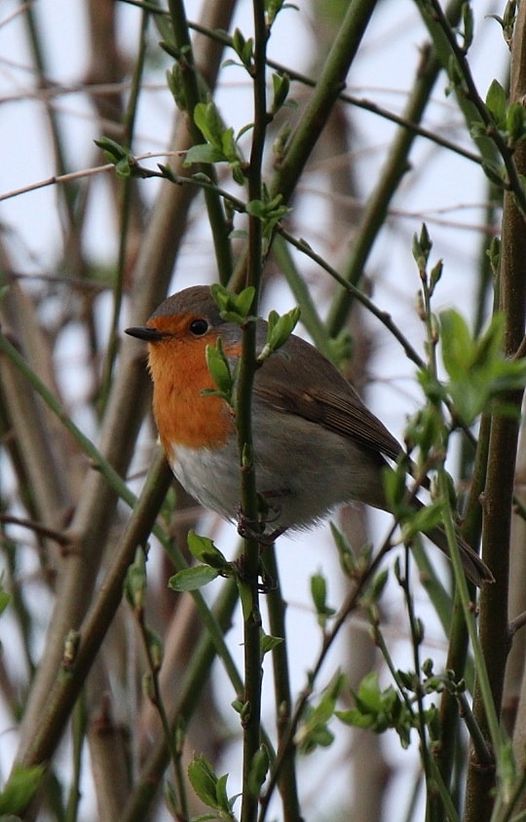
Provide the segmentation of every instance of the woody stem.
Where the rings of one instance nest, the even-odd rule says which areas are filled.
[[[245,578],[241,584],[247,588],[246,597],[242,597],[244,604],[244,646],[245,682],[243,724],[243,781],[241,822],[256,820],[259,790],[254,788],[252,777],[253,767],[260,744],[261,682],[262,676],[260,642],[261,623],[258,598],[259,545],[257,539],[247,537],[244,542]],[[252,391],[256,366],[256,325],[250,320],[244,325],[237,400],[237,418],[241,481],[241,506],[243,514],[249,521],[257,522],[258,512],[252,431]],[[263,0],[253,0],[254,28],[253,88],[254,100],[254,126],[248,177],[249,201],[262,200],[262,183],[261,172],[266,126],[266,44],[268,35]],[[263,226],[258,218],[250,216],[248,228],[248,255],[246,273],[246,285],[256,288],[251,314],[256,314],[261,275],[263,242]]]

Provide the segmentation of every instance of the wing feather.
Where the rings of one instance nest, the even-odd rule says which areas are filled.
[[[307,342],[295,336],[289,338],[285,346],[266,360],[256,375],[254,390],[257,396],[266,404],[283,413],[291,413],[318,424],[339,435],[354,440],[363,447],[394,460],[399,456],[402,450],[401,446],[379,419],[367,408],[355,390],[332,364]]]

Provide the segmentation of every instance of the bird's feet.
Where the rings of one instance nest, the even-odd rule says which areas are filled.
[[[278,511],[270,518],[254,520],[247,518],[240,508],[237,513],[237,527],[238,533],[242,538],[255,540],[262,546],[268,546],[274,543],[277,538],[283,534],[286,529],[282,527],[273,529],[267,532],[266,526],[274,520],[279,518],[280,512]]]
[[[257,494],[258,502],[258,520],[248,519],[240,507],[237,512],[237,522],[239,535],[244,538],[257,540],[261,546],[267,546],[273,544],[277,538],[285,532],[286,528],[282,527],[274,528],[267,532],[267,526],[270,525],[280,519],[282,512],[281,507],[275,504],[271,504],[270,500],[275,499],[279,499],[291,492],[285,489],[275,492],[265,492]]]
[[[270,573],[266,569],[261,559],[259,563],[257,588],[259,593],[263,594],[267,594],[271,591],[275,590],[276,586],[276,581]],[[243,582],[248,582],[247,575],[245,567],[246,563],[245,557],[243,555],[234,560],[233,564],[239,577]]]

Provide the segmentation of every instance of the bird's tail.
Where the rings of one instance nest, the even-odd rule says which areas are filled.
[[[491,571],[478,554],[463,538],[457,529],[456,535],[462,563],[467,578],[478,587],[481,587],[484,582],[495,582],[494,577]],[[449,549],[446,534],[443,528],[439,527],[435,527],[431,531],[426,532],[426,536],[433,541],[434,544],[449,557]]]

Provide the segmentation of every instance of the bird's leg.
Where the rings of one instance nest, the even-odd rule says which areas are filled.
[[[238,534],[244,538],[250,538],[258,541],[262,546],[272,544],[286,529],[283,527],[274,529],[268,533],[265,533],[267,525],[279,519],[281,515],[281,509],[279,506],[269,505],[268,500],[274,498],[280,498],[291,491],[283,490],[282,491],[258,493],[258,521],[248,520],[245,516],[243,512],[239,507],[237,514]]]
[[[260,558],[258,572],[258,576],[261,580],[257,585],[259,593],[267,594],[276,588],[276,581],[268,572]],[[235,568],[238,575],[241,580],[246,580],[245,575],[245,557],[242,555],[232,562],[232,564]]]

